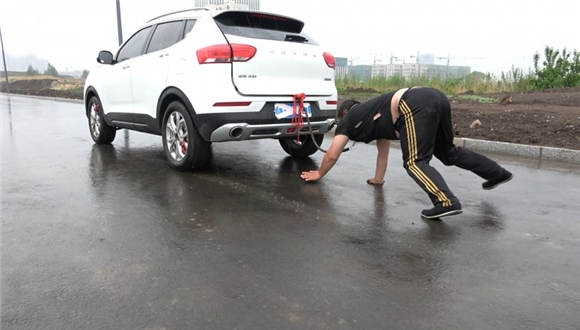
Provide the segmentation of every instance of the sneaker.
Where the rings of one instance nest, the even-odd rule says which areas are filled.
[[[485,190],[490,190],[496,187],[501,184],[505,183],[509,181],[513,178],[513,174],[510,172],[504,169],[501,175],[494,179],[486,181],[487,182],[482,183],[482,188]]]
[[[442,217],[454,215],[461,214],[462,212],[461,204],[459,202],[455,202],[452,206],[444,207],[439,204],[430,209],[426,209],[421,211],[421,217],[428,219],[437,219]]]

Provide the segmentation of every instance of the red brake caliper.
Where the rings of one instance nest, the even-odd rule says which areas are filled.
[[[184,141],[182,141],[181,146],[183,155],[184,154],[188,153],[187,152],[187,143],[184,139]]]

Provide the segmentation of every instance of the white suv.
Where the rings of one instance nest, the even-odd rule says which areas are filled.
[[[337,101],[337,94],[334,78],[335,59],[330,53],[325,53],[315,41],[301,33],[304,23],[295,19],[278,15],[247,11],[212,11],[205,9],[194,9],[160,16],[148,22],[121,46],[115,56],[107,51],[101,51],[97,60],[101,65],[90,73],[85,84],[85,104],[91,136],[96,143],[112,143],[117,129],[125,128],[161,135],[166,156],[171,166],[178,169],[198,169],[208,164],[211,158],[211,142],[217,142],[269,138],[278,139],[284,150],[294,157],[306,157],[317,151],[306,126],[302,128],[299,142],[297,128],[291,124],[293,95],[306,93],[304,106],[308,112],[317,143],[321,143],[324,134],[333,126]]]

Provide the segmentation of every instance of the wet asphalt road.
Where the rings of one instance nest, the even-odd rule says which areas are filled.
[[[2,324],[4,329],[163,329],[319,329],[578,329],[580,325],[580,167],[496,157],[517,176],[514,181],[493,191],[483,191],[476,175],[434,161],[464,205],[464,213],[441,222],[420,220],[418,213],[429,201],[402,169],[399,150],[393,149],[385,188],[369,187],[364,181],[374,173],[375,146],[360,145],[343,156],[331,174],[318,184],[305,184],[298,179],[299,171],[316,167],[321,162],[321,153],[301,162],[286,156],[275,140],[214,144],[214,162],[207,172],[179,173],[168,168],[163,157],[160,137],[120,130],[112,147],[92,144],[81,105],[12,96],[0,95],[1,120],[2,280]]]

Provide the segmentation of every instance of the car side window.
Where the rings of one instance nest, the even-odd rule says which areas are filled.
[[[184,21],[175,21],[166,23],[158,24],[154,32],[148,47],[147,53],[150,53],[167,48],[167,47],[171,46],[181,40],[183,28]]]
[[[196,22],[196,20],[187,20],[186,23],[184,34],[184,36],[191,32]]]
[[[119,51],[117,55],[117,62],[120,62],[143,54],[144,49],[152,28],[153,27],[149,26],[139,31],[133,35]]]

